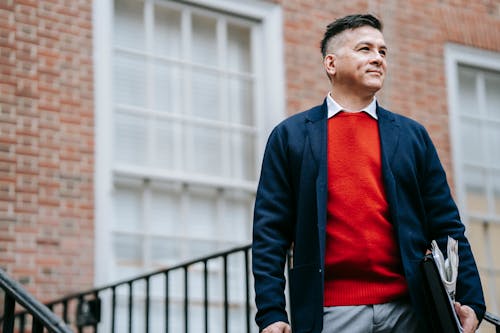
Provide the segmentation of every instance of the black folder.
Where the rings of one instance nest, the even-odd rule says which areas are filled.
[[[434,333],[461,333],[462,331],[459,320],[455,312],[451,299],[446,290],[433,257],[432,254],[427,254],[422,261],[421,265],[423,276],[424,287],[427,304],[428,313],[432,327]]]

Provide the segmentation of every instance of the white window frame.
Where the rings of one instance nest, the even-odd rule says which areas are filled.
[[[112,62],[113,0],[101,0],[93,2],[93,23],[94,87],[95,119],[95,164],[94,201],[95,209],[94,228],[95,232],[94,243],[95,252],[94,261],[94,280],[96,285],[108,283],[110,279],[108,265],[112,259],[112,198],[114,179],[117,175],[113,169],[112,158],[112,112],[113,108],[112,93]],[[260,26],[257,32],[266,50],[266,58],[258,64],[255,85],[258,89],[255,95],[258,135],[257,155],[261,157],[267,136],[277,122],[285,117],[285,100],[282,27],[283,23],[281,6],[259,0],[251,0],[243,2],[228,0],[193,0],[176,2],[190,4],[217,10],[259,21]],[[199,183],[203,183],[203,179],[198,179]]]
[[[500,54],[493,52],[456,44],[449,43],[445,47],[445,53],[446,73],[448,97],[448,107],[450,127],[450,134],[455,182],[455,190],[457,198],[457,202],[463,217],[463,223],[467,225],[470,214],[466,209],[466,198],[465,179],[463,173],[462,167],[464,159],[460,147],[460,133],[459,94],[459,87],[458,70],[460,65],[476,67],[500,72]],[[488,290],[492,296],[493,304],[488,304],[492,313],[498,313],[500,305],[496,299],[497,289],[495,282],[491,277],[495,275],[493,268],[493,260],[491,251],[486,251],[487,266],[482,268],[490,276],[488,286]],[[491,238],[487,234],[487,229],[484,229],[485,249],[492,249]],[[487,223],[500,223],[500,221],[493,221],[490,217]]]

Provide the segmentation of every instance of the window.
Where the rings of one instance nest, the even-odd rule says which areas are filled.
[[[462,217],[467,226],[468,234],[480,271],[488,309],[494,313],[498,313],[500,304],[500,259],[494,253],[500,252],[500,245],[494,240],[500,238],[500,54],[491,53],[449,44],[447,50],[449,99],[457,195]]]
[[[169,1],[115,0],[112,46],[112,131],[113,211],[112,238],[117,277],[129,276],[133,272],[171,264],[249,242],[253,200],[257,174],[259,133],[257,109],[254,102],[257,86],[256,35],[257,21]]]
[[[261,155],[269,131],[284,115],[284,79],[282,59],[282,20],[279,6],[263,1],[201,0],[183,1],[161,0],[103,0],[94,2],[94,37],[96,125],[96,239],[96,284],[101,285],[131,277],[141,273],[250,242],[253,204]],[[232,279],[232,310],[238,313],[230,324],[239,327],[245,314],[241,299],[243,285]],[[182,315],[181,294],[174,293],[182,290],[182,276],[172,276],[172,282],[179,288],[172,292],[171,316]],[[163,330],[161,317],[162,301],[152,295],[153,313],[151,325],[158,331]],[[118,315],[127,308],[126,290],[118,291]],[[221,300],[215,300],[210,312],[222,314]],[[220,278],[220,268],[211,267],[209,274],[211,278]],[[213,319],[210,330],[219,331],[221,322]],[[231,271],[243,263],[237,260],[229,264]],[[200,291],[195,282],[191,295],[196,298]],[[159,280],[151,290],[160,293],[162,288]],[[182,330],[181,324],[172,321],[172,330]],[[193,332],[198,321],[193,319]],[[197,280],[196,272],[190,275]]]

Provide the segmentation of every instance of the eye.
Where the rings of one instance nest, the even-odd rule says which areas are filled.
[[[362,47],[358,50],[363,51],[369,51],[370,50],[369,47],[365,46],[363,47]]]
[[[385,50],[380,50],[379,53],[382,57],[386,57],[387,51]]]

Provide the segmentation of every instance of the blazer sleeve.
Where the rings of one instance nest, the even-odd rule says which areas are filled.
[[[291,244],[292,226],[294,218],[293,193],[290,178],[289,161],[287,155],[287,138],[282,129],[278,127],[273,130],[268,140],[264,154],[260,178],[255,201],[253,228],[252,257],[252,269],[254,277],[255,297],[257,309],[256,321],[261,330],[273,322],[281,321],[288,322],[285,301],[285,284],[284,269],[288,250]]]
[[[441,249],[446,249],[447,239],[448,235],[459,241],[459,265],[456,298],[458,302],[470,306],[475,312],[480,322],[484,316],[485,308],[485,303],[480,279],[479,275],[469,242],[465,236],[465,227],[461,221],[457,207],[452,197],[446,177],[445,172],[440,162],[435,147],[426,131],[424,137],[426,149],[425,150],[425,162],[424,171],[421,177],[421,193],[430,233],[430,239],[435,239],[438,243]]]

